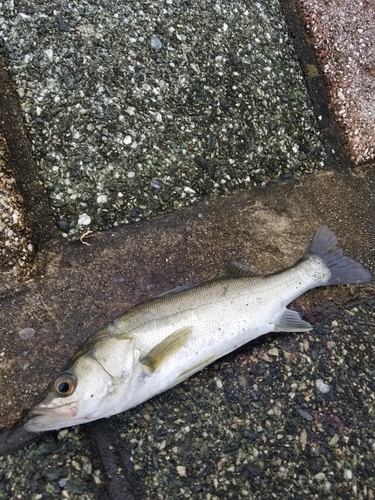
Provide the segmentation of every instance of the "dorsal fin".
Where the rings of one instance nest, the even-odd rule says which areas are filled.
[[[245,265],[235,261],[233,261],[226,266],[224,270],[219,277],[222,278],[242,278],[247,277],[262,276],[263,274],[262,272],[254,268]]]
[[[154,295],[148,300],[158,299],[156,298],[166,297],[166,296],[175,294],[185,290],[188,290],[197,286],[201,284],[200,282],[196,283],[190,284],[185,284],[177,287],[173,289],[162,292],[159,294]]]

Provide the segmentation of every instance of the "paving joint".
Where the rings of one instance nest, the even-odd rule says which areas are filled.
[[[0,55],[0,122],[6,141],[9,153],[9,167],[15,176],[18,189],[23,199],[28,219],[27,224],[30,228],[32,244],[39,248],[56,236],[56,230],[51,214],[50,205],[46,190],[43,186],[40,177],[34,158],[29,138],[26,131],[18,98],[12,81],[8,75],[8,63]]]
[[[332,111],[328,105],[328,97],[325,83],[321,68],[321,64],[317,57],[315,52],[309,43],[295,4],[293,0],[282,0],[281,3],[291,35],[295,50],[299,60],[316,118],[319,124],[327,155],[327,163],[330,167],[344,171],[348,171],[351,163],[345,151],[341,137]]]

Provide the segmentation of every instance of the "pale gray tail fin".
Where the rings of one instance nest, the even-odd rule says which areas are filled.
[[[308,253],[318,254],[332,273],[327,285],[346,284],[356,284],[365,283],[371,281],[372,277],[371,273],[358,262],[350,258],[343,255],[343,250],[340,249],[330,252],[338,243],[335,233],[326,225],[321,225],[316,232],[308,249]]]

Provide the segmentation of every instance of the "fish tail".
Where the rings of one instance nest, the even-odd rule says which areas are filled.
[[[320,256],[325,264],[328,268],[331,274],[329,279],[326,285],[349,284],[357,284],[369,282],[372,278],[372,274],[358,262],[344,255],[342,249],[338,249],[330,252],[338,243],[336,235],[327,225],[321,225],[318,229],[308,249],[308,254],[316,254]]]

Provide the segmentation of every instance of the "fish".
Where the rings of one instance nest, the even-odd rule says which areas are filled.
[[[56,430],[110,417],[134,407],[180,383],[219,358],[260,336],[272,332],[308,332],[314,327],[302,318],[298,312],[287,308],[288,304],[307,291],[316,287],[331,285],[368,283],[372,278],[371,273],[360,263],[344,255],[342,249],[334,249],[338,243],[335,233],[326,225],[321,225],[301,259],[294,266],[272,274],[258,274],[241,264],[231,263],[218,278],[205,282],[178,288],[154,297],[132,308],[92,335],[81,347],[64,370],[53,379],[42,401],[30,410],[24,426],[30,432]]]

